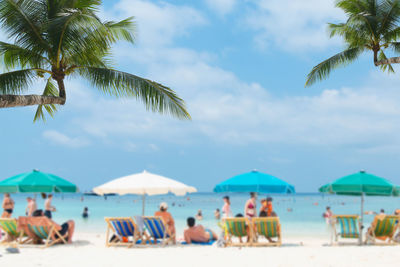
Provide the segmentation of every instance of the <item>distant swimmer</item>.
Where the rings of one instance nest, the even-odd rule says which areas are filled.
[[[318,202],[314,202],[313,204],[314,206],[318,206],[320,204]]]
[[[292,212],[294,210],[291,208],[287,208],[288,213],[289,212]]]
[[[84,207],[84,209],[82,215],[83,218],[86,219],[90,216],[89,215],[88,207]]]

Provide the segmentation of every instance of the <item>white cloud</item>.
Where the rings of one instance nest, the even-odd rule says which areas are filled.
[[[332,45],[337,45],[340,43],[338,39],[329,39],[326,28],[328,22],[335,22],[345,20],[344,13],[339,9],[334,7],[334,0],[306,0],[254,0],[254,9],[249,9],[246,15],[245,23],[248,27],[256,32],[254,40],[260,48],[266,48],[272,44],[280,48],[292,51],[305,50],[322,49]]]
[[[78,148],[83,147],[89,145],[89,141],[87,139],[83,138],[76,137],[72,138],[64,134],[54,130],[48,130],[43,132],[43,137],[51,142],[55,144],[61,145],[73,148]]]
[[[118,14],[120,18],[125,18],[134,15],[137,22],[138,34],[138,45],[144,45],[148,47],[167,45],[171,44],[174,38],[188,34],[188,28],[205,24],[206,20],[199,11],[191,7],[174,5],[164,2],[158,3],[158,4],[143,0],[122,0],[115,5],[112,10],[105,11],[105,16],[115,19],[115,14]]]
[[[157,41],[158,47],[137,46],[131,54],[125,48],[117,50],[118,55],[138,63],[147,76],[170,86],[178,92],[187,102],[193,121],[180,121],[164,116],[148,113],[139,102],[129,99],[116,99],[100,96],[87,89],[81,84],[68,82],[69,96],[67,109],[72,108],[80,115],[68,123],[66,127],[82,130],[79,134],[85,135],[88,139],[96,138],[109,143],[116,142],[127,144],[125,149],[158,149],[153,146],[156,142],[173,143],[199,143],[209,140],[230,145],[257,144],[263,145],[280,144],[327,147],[334,146],[356,146],[358,150],[373,153],[380,153],[390,147],[400,148],[400,140],[397,135],[400,130],[400,93],[397,86],[400,81],[396,78],[388,79],[385,74],[386,85],[382,85],[382,75],[373,73],[366,81],[367,86],[361,86],[357,88],[341,88],[327,89],[315,96],[300,96],[277,97],[269,93],[272,88],[264,88],[258,84],[241,81],[234,73],[214,66],[214,55],[178,47],[172,47],[169,42],[165,43],[153,39],[156,35],[146,35],[144,42]],[[170,10],[186,11],[180,7],[151,4],[143,1],[134,1],[134,4],[145,5],[160,11],[159,18],[166,16],[163,12],[169,14]],[[157,30],[164,20],[144,20],[143,28],[147,28],[149,23]],[[70,138],[58,137],[66,143]],[[170,33],[174,30],[165,28],[165,32]],[[171,43],[176,35],[170,35]],[[185,16],[176,12],[176,16]],[[157,39],[163,39],[161,34]],[[139,148],[134,144],[141,144]]]
[[[235,6],[237,1],[235,0],[205,0],[205,1],[209,8],[216,12],[218,14],[222,16],[223,16],[229,13],[233,10]]]

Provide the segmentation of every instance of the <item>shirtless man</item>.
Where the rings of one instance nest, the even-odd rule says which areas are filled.
[[[186,243],[190,244],[193,242],[206,243],[212,240],[214,240],[218,239],[218,237],[212,230],[204,228],[202,225],[195,225],[195,218],[191,217],[190,216],[187,220],[188,230],[187,228],[184,232],[184,238],[186,242]]]
[[[67,239],[66,237],[68,243],[72,243],[72,239],[74,232],[75,224],[73,220],[70,220],[60,225],[53,221],[54,220],[49,219],[49,221],[55,225],[55,229],[59,231],[59,233],[63,236],[67,234]],[[43,210],[37,210],[33,213],[33,217],[40,217],[45,216]]]
[[[45,199],[45,210],[44,215],[50,219],[52,218],[52,212],[56,211],[56,208],[55,207],[51,205],[51,203],[53,196],[54,195],[50,194],[47,197],[46,201]]]
[[[32,197],[28,197],[27,200],[28,204],[26,210],[26,216],[32,216],[33,214],[37,209],[37,207],[36,200],[31,198]]]
[[[7,194],[4,194],[4,198],[3,200],[2,207],[4,210],[1,216],[3,218],[10,218],[12,215],[14,207],[14,202],[11,198],[9,193],[5,193]]]

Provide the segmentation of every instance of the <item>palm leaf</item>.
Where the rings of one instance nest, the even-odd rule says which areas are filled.
[[[111,95],[121,97],[134,97],[141,100],[145,104],[146,108],[152,110],[153,112],[168,113],[180,119],[190,119],[190,116],[186,109],[184,102],[181,98],[177,96],[175,92],[169,88],[159,83],[124,72],[106,68],[84,67],[80,67],[78,70],[79,74],[105,93]]]
[[[364,49],[359,47],[350,48],[339,53],[326,60],[315,66],[312,70],[307,76],[307,80],[305,86],[310,86],[318,80],[322,80],[328,77],[331,71],[341,66],[345,66],[353,61],[362,53]]]
[[[46,122],[46,120],[43,109],[44,108],[51,117],[53,117],[55,112],[57,111],[57,109],[56,105],[52,104],[47,104],[49,105],[38,105],[34,118],[34,122],[41,119]],[[58,90],[57,88],[52,81],[52,77],[49,77],[42,95],[47,96],[53,96],[57,97],[58,95]]]
[[[385,65],[380,65],[381,70],[386,71],[386,69],[389,73],[393,73],[395,72],[391,64],[383,64]],[[383,50],[380,50],[378,57],[379,62],[381,60],[386,60],[387,58]]]
[[[19,94],[26,90],[34,81],[37,77],[37,70],[35,69],[23,69],[25,70],[21,70],[9,72],[1,74],[0,75],[0,94]]]

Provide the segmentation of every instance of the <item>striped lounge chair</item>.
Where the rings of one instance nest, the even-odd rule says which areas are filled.
[[[335,241],[338,242],[338,237],[340,237],[346,239],[358,239],[360,234],[359,230],[360,228],[359,215],[334,215],[332,218],[340,228],[340,232],[338,233],[337,233],[335,224],[334,226],[333,224],[334,229]]]
[[[249,220],[250,219],[241,217],[239,218],[226,218],[223,220],[224,224],[225,238],[226,242],[226,246],[247,246],[252,244],[252,228]],[[236,236],[239,240],[239,242],[233,242],[232,238]],[[248,241],[244,243],[241,239],[246,236]]]
[[[5,240],[3,240],[0,244],[7,245],[8,245],[13,242],[15,242],[19,244],[24,244],[30,241],[31,239],[23,232],[25,231],[18,231],[17,224],[17,220],[13,218],[0,218],[0,227],[6,234],[7,235]]]
[[[376,215],[373,222],[372,222],[371,226],[367,232],[367,237],[365,241],[366,244],[368,241],[372,241],[373,244],[375,244],[377,239],[383,241],[389,241],[386,243],[392,243],[393,241],[393,237],[397,230],[399,226],[400,218],[400,216],[392,215]]]
[[[162,218],[163,217],[151,216],[144,216],[143,219],[144,224],[148,234],[145,233],[145,239],[146,237],[145,243],[150,243],[157,244],[157,241],[161,239],[162,245],[165,245],[171,242],[173,243],[176,237],[172,235],[169,230],[167,226],[164,222]]]
[[[139,231],[137,226],[131,217],[106,217],[105,220],[107,224],[106,243],[106,247],[115,246],[124,246],[131,247],[136,244],[140,237],[139,235]],[[118,238],[110,241],[110,231]]]
[[[68,244],[67,240],[68,232],[64,236],[60,234],[60,232],[56,229],[56,225],[49,219],[45,215],[40,217],[19,217],[18,221],[20,229],[26,229],[27,234],[35,239],[43,240],[44,242],[43,248],[49,247],[55,244],[61,243]]]
[[[281,227],[280,222],[278,217],[264,217],[260,218],[253,218],[251,222],[252,222],[254,231],[255,233],[255,239],[258,241],[252,244],[258,246],[280,246],[281,244]],[[276,242],[260,242],[260,237],[262,236],[270,240],[272,240],[272,238],[277,238]]]

